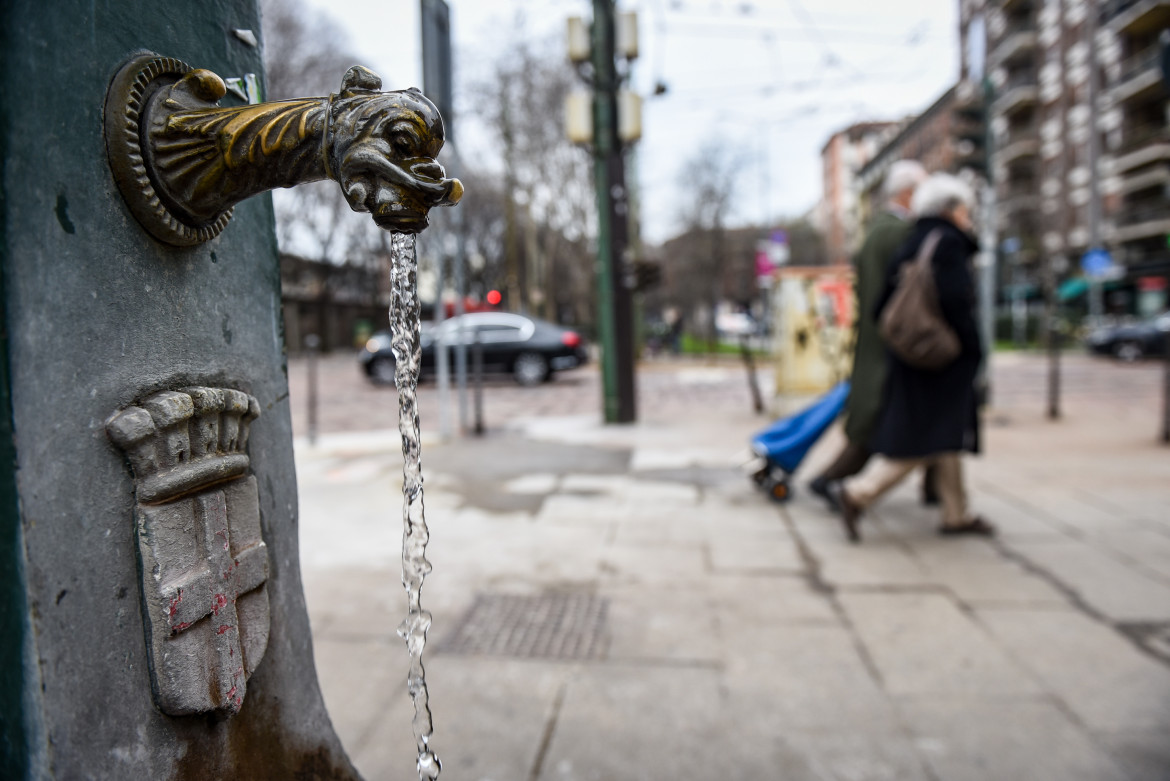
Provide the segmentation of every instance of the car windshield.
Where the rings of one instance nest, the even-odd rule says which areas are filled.
[[[433,329],[433,338],[439,338],[452,341],[458,333],[470,337],[473,332],[486,341],[517,340],[527,339],[535,329],[535,325],[529,318],[511,313],[495,312],[465,314],[445,320]]]

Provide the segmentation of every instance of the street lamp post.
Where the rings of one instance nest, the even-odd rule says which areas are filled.
[[[630,141],[635,134],[619,120],[631,120],[633,112],[619,113],[619,97],[637,102],[631,95],[620,95],[622,80],[617,68],[618,45],[615,0],[593,0],[594,17],[586,45],[583,21],[570,19],[570,58],[580,65],[591,63],[592,127],[584,133],[591,140],[598,211],[597,261],[598,334],[601,347],[601,364],[605,419],[607,423],[627,423],[636,420],[634,362],[633,292],[634,280],[628,251],[630,212],[628,191],[625,184],[623,141]],[[633,31],[633,17],[622,18],[624,38],[621,55],[626,60],[636,57],[636,36]],[[576,136],[580,129],[570,128],[570,137]]]

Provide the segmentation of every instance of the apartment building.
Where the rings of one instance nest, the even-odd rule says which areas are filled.
[[[966,79],[948,90],[920,114],[901,123],[897,130],[859,171],[857,176],[861,221],[864,225],[883,204],[883,187],[887,171],[894,162],[903,159],[917,160],[930,172],[960,173],[965,170],[982,171],[986,161],[983,89],[977,84]]]
[[[1105,95],[1111,118],[1107,141],[1111,154],[1111,181],[1116,194],[1115,218],[1109,238],[1116,256],[1125,264],[1131,276],[1139,281],[1139,293],[1161,290],[1164,307],[1165,287],[1147,278],[1170,275],[1170,130],[1168,126],[1168,94],[1161,75],[1159,35],[1170,27],[1170,0],[1116,0],[1100,3],[1101,42],[1113,50],[1110,66],[1105,69]]]
[[[863,231],[858,173],[881,148],[891,133],[897,130],[899,122],[867,122],[853,125],[832,135],[822,149],[823,195],[817,209],[816,227],[824,234],[829,263],[846,263],[858,244]]]
[[[1032,280],[1058,280],[1076,272],[1084,252],[1093,247],[1106,247],[1125,271],[1111,300],[1114,311],[1148,310],[1165,306],[1165,277],[1170,270],[1170,137],[1168,130],[1167,93],[1160,70],[1158,36],[1170,26],[1170,0],[960,0],[961,34],[967,51],[984,46],[986,69],[994,94],[989,113],[993,137],[993,170],[997,199],[997,228],[1008,264]],[[1143,291],[1162,291],[1159,304],[1135,306]]]

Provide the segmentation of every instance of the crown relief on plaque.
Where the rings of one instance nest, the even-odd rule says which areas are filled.
[[[257,481],[249,472],[247,446],[250,424],[260,414],[257,399],[241,391],[222,388],[192,387],[156,393],[112,415],[106,425],[109,437],[126,454],[134,474],[136,502],[134,521],[141,566],[141,583],[152,684],[156,704],[165,713],[178,716],[218,711],[233,714],[242,707],[249,677],[263,658],[269,636],[268,556],[261,532]]]

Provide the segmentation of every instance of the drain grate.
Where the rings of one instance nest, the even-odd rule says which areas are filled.
[[[454,632],[440,643],[438,650],[453,654],[506,656],[526,658],[583,659],[599,659],[604,652],[608,605],[608,600],[589,593],[551,592],[536,596],[493,594],[480,594],[458,623]]]

